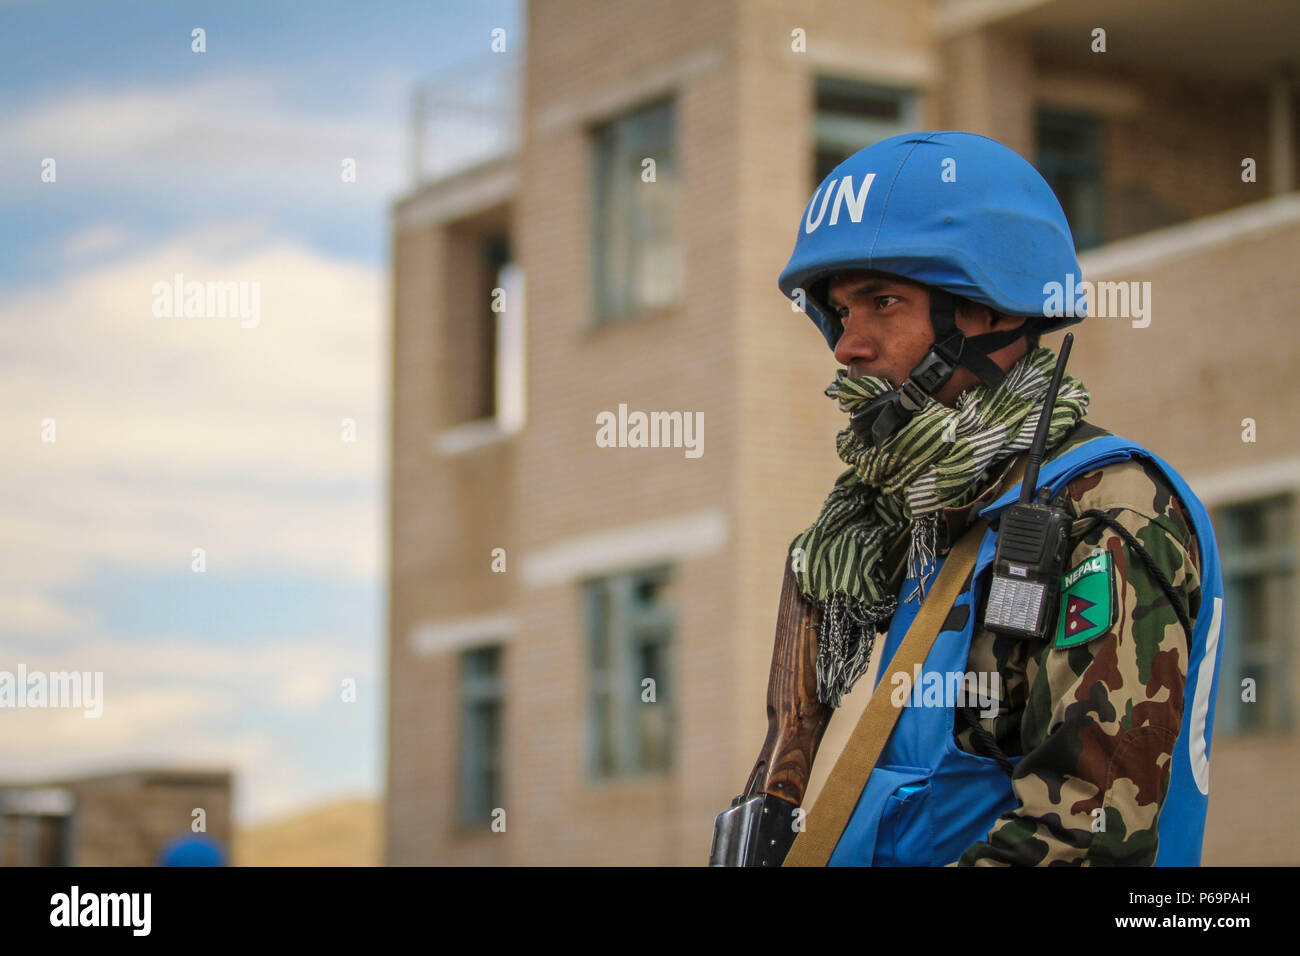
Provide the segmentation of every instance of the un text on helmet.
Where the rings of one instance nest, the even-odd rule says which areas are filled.
[[[823,186],[819,186],[807,207],[804,225],[805,233],[810,234],[820,226],[826,214],[833,193],[834,199],[828,225],[837,226],[842,209],[846,210],[850,221],[854,223],[861,223],[863,216],[867,197],[876,174],[868,172],[855,192],[852,175],[831,179],[824,185],[826,193],[822,193]],[[819,194],[821,198],[820,206],[814,222],[813,212],[818,203]]]

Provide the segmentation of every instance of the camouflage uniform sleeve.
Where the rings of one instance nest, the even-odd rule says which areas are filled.
[[[1190,519],[1157,468],[1135,459],[1097,469],[1068,484],[1063,503],[1076,517],[1069,536],[1072,546],[1067,568],[1074,568],[1101,549],[1110,554],[1115,573],[1111,583],[1112,623],[1088,642],[1057,649],[1054,640],[1038,644],[981,631],[978,643],[1010,682],[998,716],[983,722],[1009,755],[1023,754],[1011,780],[1019,807],[999,818],[986,838],[968,848],[955,865],[1152,865],[1156,857],[1158,816],[1167,790],[1173,749],[1181,725],[1188,660],[1188,639],[1167,596],[1141,560],[1114,529],[1095,518],[1076,518],[1094,508],[1110,514],[1145,547],[1182,600],[1189,619],[1194,621],[1200,605],[1199,554]]]

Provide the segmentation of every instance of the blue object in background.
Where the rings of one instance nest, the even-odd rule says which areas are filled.
[[[159,854],[159,866],[190,867],[221,866],[226,864],[225,854],[220,845],[205,836],[186,834],[168,841]]]

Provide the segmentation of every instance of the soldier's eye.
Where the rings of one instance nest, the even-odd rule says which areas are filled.
[[[899,297],[891,295],[879,295],[875,299],[877,309],[885,309],[889,307],[889,305],[885,304],[885,300],[900,301]]]

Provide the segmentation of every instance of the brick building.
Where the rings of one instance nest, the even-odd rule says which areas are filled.
[[[225,771],[137,770],[42,782],[0,784],[0,865],[153,866],[159,863],[162,851],[177,837],[194,837],[195,810],[202,810],[203,836],[217,844],[228,858],[231,845],[231,774]]]
[[[841,466],[832,443],[843,417],[822,392],[837,368],[818,331],[775,288],[813,186],[843,157],[885,136],[914,129],[965,129],[996,137],[1035,162],[1055,188],[1075,229],[1086,279],[1152,283],[1148,320],[1097,318],[1080,327],[1070,367],[1094,392],[1090,420],[1146,444],[1179,469],[1215,514],[1229,591],[1205,863],[1300,863],[1300,837],[1285,797],[1298,781],[1295,519],[1300,463],[1292,436],[1300,395],[1287,365],[1298,357],[1292,305],[1300,294],[1295,95],[1288,42],[1300,26],[1294,5],[1269,0],[1227,15],[1212,2],[1159,3],[680,0],[651,4],[532,0],[525,41],[489,67],[517,79],[499,112],[475,107],[476,119],[500,124],[491,151],[431,174],[417,161],[418,182],[393,208],[394,315],[387,862],[394,864],[703,864],[715,815],[742,786],[765,733],[764,693],[786,544],[815,514]],[[602,412],[630,419],[634,411],[678,413],[660,447],[601,447],[596,434]],[[813,776],[814,797],[866,698],[855,692],[830,727]],[[1242,680],[1254,680],[1258,699],[1242,703]]]

